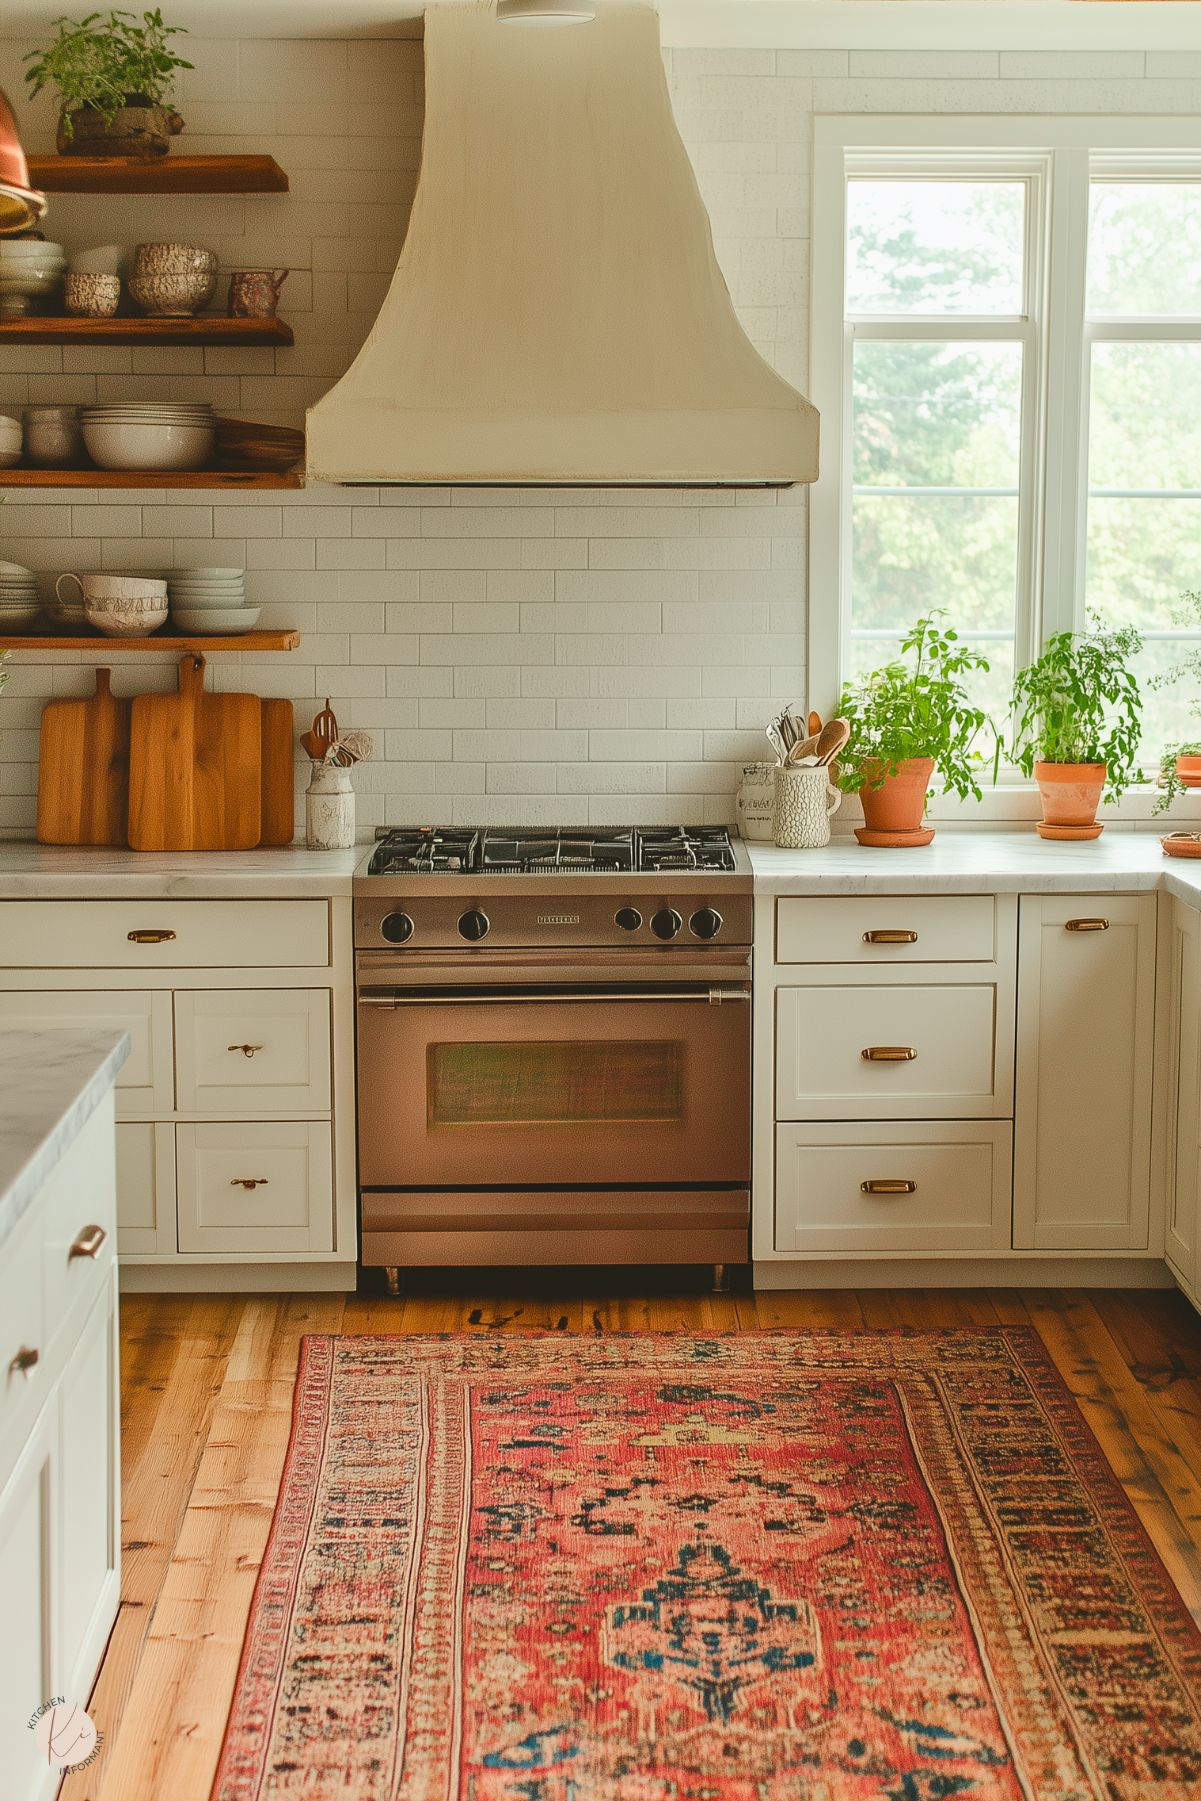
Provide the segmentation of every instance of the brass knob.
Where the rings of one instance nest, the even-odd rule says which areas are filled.
[[[875,945],[889,945],[912,944],[918,942],[918,935],[916,931],[897,929],[880,929],[865,931],[862,936],[864,944]]]
[[[918,1054],[916,1048],[900,1046],[871,1046],[863,1049],[861,1053],[862,1059],[874,1063],[899,1063],[915,1060]]]
[[[241,1052],[246,1058],[250,1059],[258,1052],[264,1050],[264,1045],[244,1043],[242,1044],[232,1044],[227,1047],[228,1052]]]
[[[1087,918],[1073,919],[1066,922],[1065,929],[1070,932],[1101,932],[1109,929],[1110,925],[1109,919],[1099,917],[1095,918]]]
[[[141,945],[153,945],[175,940],[177,935],[173,930],[159,929],[140,929],[131,931],[127,935],[128,941]]]
[[[22,1346],[11,1360],[9,1366],[9,1373],[21,1373],[29,1380],[33,1371],[40,1359],[39,1349]]]
[[[247,1190],[253,1190],[259,1186],[268,1184],[268,1178],[232,1178],[229,1186],[240,1186]]]
[[[68,1261],[80,1258],[95,1260],[107,1239],[107,1231],[99,1225],[89,1225],[82,1230],[70,1247],[68,1254]]]
[[[914,1181],[903,1179],[873,1179],[863,1181],[860,1186],[862,1193],[874,1196],[896,1196],[914,1194],[918,1186]]]

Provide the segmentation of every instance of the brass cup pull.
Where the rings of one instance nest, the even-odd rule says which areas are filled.
[[[39,1349],[22,1346],[10,1361],[9,1368],[10,1374],[21,1373],[28,1380],[40,1359]]]
[[[915,1060],[918,1054],[916,1048],[901,1046],[871,1046],[863,1049],[861,1055],[863,1060],[875,1063],[900,1063]]]
[[[260,1186],[268,1185],[268,1178],[232,1178],[229,1186],[240,1186],[247,1190],[253,1190]]]
[[[127,938],[129,942],[141,945],[149,945],[158,944],[175,940],[177,935],[174,930],[160,929],[139,929],[128,932]]]
[[[904,1179],[876,1179],[863,1181],[860,1186],[863,1194],[874,1196],[893,1196],[910,1195],[916,1192],[917,1188],[916,1182]]]
[[[862,936],[863,942],[869,945],[890,945],[913,944],[919,941],[917,931],[898,929],[880,929],[865,931]]]
[[[226,1048],[230,1052],[241,1052],[248,1060],[264,1049],[264,1045],[258,1044],[241,1043],[243,1044],[231,1044]]]
[[[1082,918],[1069,920],[1065,924],[1065,929],[1070,932],[1101,932],[1109,929],[1110,923],[1108,919],[1100,917],[1094,918]]]
[[[68,1261],[82,1258],[95,1260],[107,1239],[107,1231],[99,1225],[89,1225],[82,1230],[71,1245],[68,1252]]]

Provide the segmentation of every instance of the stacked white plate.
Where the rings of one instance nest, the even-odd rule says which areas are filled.
[[[211,406],[206,403],[170,403],[136,402],[83,407],[80,415],[85,445],[93,461],[101,468],[184,470],[202,468],[210,459],[215,439],[215,426]]]
[[[195,635],[237,635],[250,631],[258,620],[261,608],[247,606],[245,591],[245,573],[243,569],[214,567],[177,570],[168,575],[168,590],[173,620],[180,630]]]
[[[24,633],[29,630],[37,619],[40,611],[40,602],[34,572],[26,567],[10,562],[0,562],[0,635]]]

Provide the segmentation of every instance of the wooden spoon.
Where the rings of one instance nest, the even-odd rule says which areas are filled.
[[[828,766],[844,748],[850,737],[850,726],[846,720],[837,718],[828,722],[820,734],[816,748],[816,754],[819,765]]]
[[[808,716],[807,724],[809,735],[816,738],[821,733],[822,725],[820,714],[815,711],[811,711]]]

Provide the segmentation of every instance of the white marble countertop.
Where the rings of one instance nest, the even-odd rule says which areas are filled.
[[[1161,849],[1160,833],[1106,830],[1098,840],[1076,844],[1043,841],[1031,828],[999,831],[941,830],[929,846],[913,850],[862,848],[853,838],[837,839],[822,850],[791,851],[748,842],[757,893],[835,895],[883,893],[1104,892],[1151,890],[1160,886],[1201,907],[1201,862],[1167,858]]]
[[[49,1174],[110,1088],[130,1052],[129,1034],[106,1030],[63,1030],[41,1032],[19,1031],[0,1034],[0,1247],[33,1201]]]
[[[0,899],[64,899],[178,898],[204,899],[329,898],[350,895],[353,870],[369,848],[365,844],[346,851],[314,852],[300,846],[237,852],[142,853],[117,847],[96,848],[50,846],[12,840],[0,842]]]

